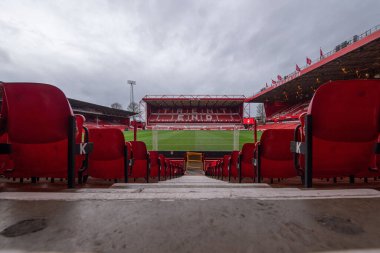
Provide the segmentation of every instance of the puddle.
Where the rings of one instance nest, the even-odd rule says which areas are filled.
[[[4,229],[0,234],[6,237],[15,237],[40,231],[46,228],[47,227],[47,223],[46,219],[28,219],[16,223]]]

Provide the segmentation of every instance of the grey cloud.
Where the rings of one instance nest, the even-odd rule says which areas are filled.
[[[0,64],[7,64],[11,63],[10,57],[8,53],[6,51],[1,48],[0,49]]]
[[[63,89],[67,96],[92,102],[107,105],[117,101],[126,107],[129,101],[128,79],[136,80],[136,101],[148,94],[190,94],[197,93],[220,94],[244,94],[249,96],[279,74],[286,74],[293,71],[296,63],[303,66],[306,56],[314,58],[318,56],[320,46],[327,52],[342,40],[377,24],[380,2],[376,0],[353,0],[347,1],[331,0],[311,1],[295,0],[259,1],[242,0],[198,1],[183,0],[121,1],[90,0],[84,1],[20,1],[2,0],[0,6],[0,75],[4,81],[33,81],[53,83]],[[7,68],[3,68],[4,59],[12,59]]]

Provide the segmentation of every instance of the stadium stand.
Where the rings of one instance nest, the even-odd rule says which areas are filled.
[[[166,129],[170,130],[189,129],[233,129],[237,127],[243,129],[243,105],[245,97],[243,96],[181,96],[146,96],[142,99],[146,104],[147,129]]]
[[[294,121],[298,121],[300,115],[305,112],[307,111],[310,100],[306,102],[303,102],[293,105],[286,107],[282,110],[278,111],[269,117],[267,118],[267,122],[279,122]]]
[[[118,128],[124,130],[130,126],[130,121],[129,117],[133,116],[135,113],[128,111],[108,107],[78,100],[70,98],[68,100],[71,106],[74,113],[76,114],[80,114],[86,117],[85,126],[92,127],[106,127]]]
[[[264,103],[266,124],[257,127],[260,129],[275,129],[288,128],[288,124],[294,125],[294,122],[299,122],[297,116],[306,111],[313,95],[320,86],[328,81],[342,80],[378,79],[380,76],[379,67],[378,52],[380,52],[380,26],[376,26],[360,35],[356,35],[345,41],[329,52],[322,55],[311,64],[297,70],[283,77],[282,80],[274,81],[269,87],[265,87],[251,97],[247,98],[244,102],[251,103]]]

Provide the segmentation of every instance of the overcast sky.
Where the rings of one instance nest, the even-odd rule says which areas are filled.
[[[136,102],[148,94],[233,94],[250,96],[279,74],[284,75],[294,71],[296,64],[304,66],[306,57],[318,58],[320,46],[326,52],[341,42],[380,23],[380,0],[280,0],[254,1],[220,0],[206,1],[164,0],[150,1],[60,0],[40,1],[0,0],[0,81],[23,81],[51,83],[62,89],[68,97],[109,106],[114,102],[120,102],[125,109],[129,102],[129,92],[128,79],[136,80],[135,95]]]

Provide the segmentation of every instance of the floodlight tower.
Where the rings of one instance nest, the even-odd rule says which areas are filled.
[[[130,83],[130,105],[132,105],[132,111],[135,113],[134,95],[133,90],[133,86],[136,85],[136,81],[130,80],[126,81],[128,82],[129,85]],[[133,115],[133,120],[135,120],[135,115]]]

